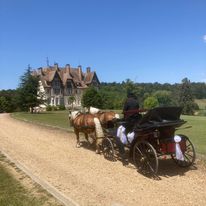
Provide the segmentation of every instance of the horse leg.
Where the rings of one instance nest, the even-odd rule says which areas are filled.
[[[96,154],[100,154],[100,143],[99,138],[96,138]]]
[[[96,144],[96,138],[94,133],[90,133],[89,136],[91,140],[91,143],[89,144],[94,145]]]
[[[87,133],[83,133],[85,134],[85,138],[89,144],[91,144],[89,140],[89,137]]]
[[[74,131],[76,135],[77,141],[76,147],[79,148],[81,146],[79,138],[79,132],[80,131],[76,130]]]
[[[96,145],[96,154],[100,154],[100,145],[98,145],[100,144]]]

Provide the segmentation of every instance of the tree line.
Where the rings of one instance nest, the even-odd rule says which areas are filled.
[[[83,96],[83,105],[86,106],[92,105],[104,109],[122,109],[122,107],[129,91],[133,92],[138,100],[141,108],[149,109],[160,106],[179,106],[183,107],[183,114],[194,114],[194,111],[199,109],[197,104],[193,101],[196,99],[206,99],[206,83],[198,83],[190,82],[189,78],[184,78],[180,84],[173,84],[165,83],[167,84],[153,83],[135,83],[129,79],[120,83],[115,82],[111,83],[102,82],[99,90],[92,88],[88,89]]]
[[[102,82],[100,88],[91,87],[84,92],[82,100],[82,105],[87,107],[88,106],[92,106],[97,107],[103,109],[122,109],[122,107],[129,91],[133,92],[139,101],[140,107],[148,109],[160,106],[183,106],[183,114],[193,114],[195,110],[198,110],[198,105],[194,103],[194,99],[206,99],[206,83],[200,83],[190,82],[189,78],[184,78],[181,83],[177,84],[171,84],[167,83],[163,84],[157,83],[136,83],[128,79],[120,83],[112,82],[113,83]],[[39,81],[38,77],[31,75],[31,70],[29,67],[25,72],[20,78],[20,83],[17,89],[13,90],[0,90],[0,112],[28,111],[29,109],[39,105],[45,102],[44,95],[40,93],[39,88]],[[34,110],[32,108],[31,112]]]

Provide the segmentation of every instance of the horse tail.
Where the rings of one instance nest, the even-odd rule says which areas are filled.
[[[96,134],[97,138],[101,138],[105,136],[104,135],[102,127],[100,121],[96,116],[94,119],[94,121]]]
[[[102,128],[100,121],[97,117],[94,117],[95,130],[96,134],[96,153],[99,154],[100,152],[100,146],[101,142],[100,144],[100,139],[104,137],[103,129]]]

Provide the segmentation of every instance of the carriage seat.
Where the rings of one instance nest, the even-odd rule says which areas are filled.
[[[121,119],[116,120],[116,123],[117,127],[121,126],[121,125],[125,126],[127,123],[127,121],[123,118]]]

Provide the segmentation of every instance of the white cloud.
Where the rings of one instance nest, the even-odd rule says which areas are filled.
[[[203,37],[203,40],[206,44],[206,33]]]

